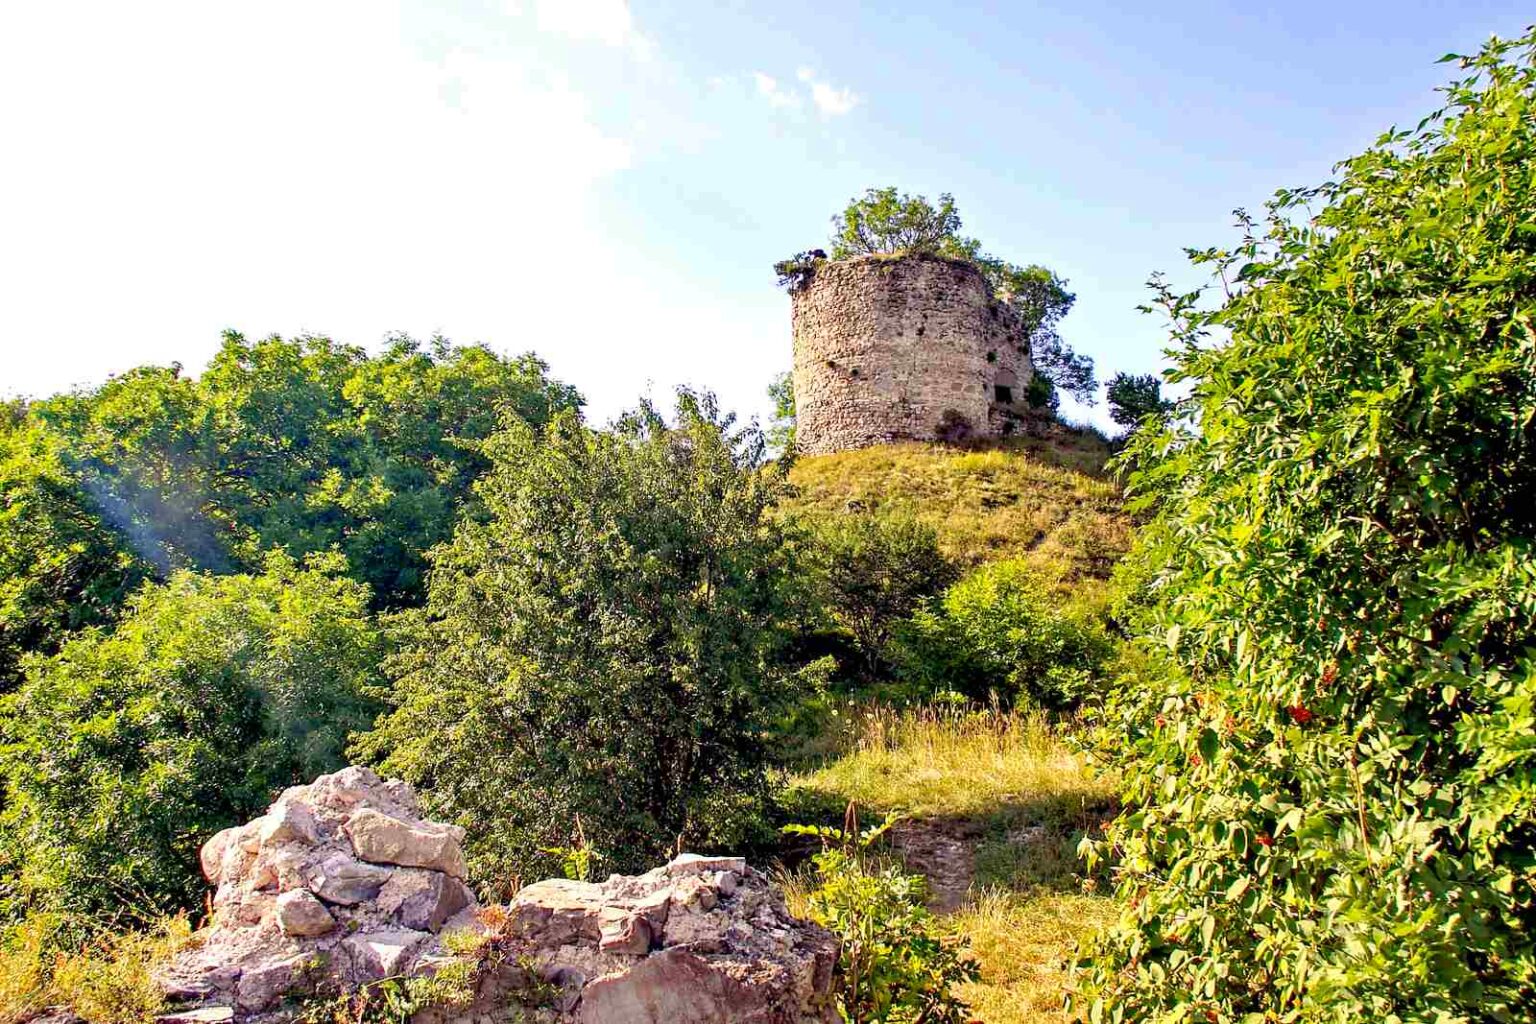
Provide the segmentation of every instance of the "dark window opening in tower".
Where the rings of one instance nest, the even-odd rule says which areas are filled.
[[[995,398],[998,404],[1012,404],[1013,401],[1012,388],[1005,385],[995,385]]]

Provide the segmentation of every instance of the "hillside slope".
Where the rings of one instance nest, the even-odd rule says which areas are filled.
[[[966,566],[1007,558],[1034,559],[1075,579],[1104,579],[1131,544],[1131,520],[1123,511],[1120,487],[1103,469],[1110,452],[1102,438],[1090,432],[1058,428],[1050,438],[1022,438],[961,448],[921,443],[887,445],[798,459],[788,475],[797,492],[787,508],[812,514],[833,514],[857,508],[906,512],[935,528],[945,554]]]
[[[981,969],[981,978],[959,990],[977,1020],[992,1024],[1066,1024],[1062,1002],[1076,945],[1117,914],[1117,907],[1095,878],[1083,876],[1075,851],[1080,839],[1114,814],[1114,780],[1096,774],[1065,739],[1072,726],[1021,712],[867,707],[846,709],[847,748],[796,775],[791,784],[817,804],[834,808],[854,800],[870,817],[892,811],[906,817],[891,833],[891,852],[928,880],[931,907],[940,913],[946,930],[967,947]],[[1133,522],[1124,510],[1120,486],[1105,469],[1110,449],[1097,434],[1055,426],[1047,438],[1020,438],[960,448],[911,442],[799,459],[789,474],[796,491],[788,510],[816,518],[856,510],[905,512],[935,528],[943,552],[966,568],[1016,557],[1060,575],[1062,600],[1088,596],[1106,600],[1108,575],[1130,546]]]

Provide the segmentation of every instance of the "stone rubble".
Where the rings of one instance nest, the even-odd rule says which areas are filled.
[[[160,980],[171,998],[226,1006],[244,1015],[268,1010],[305,988],[360,985],[407,971],[421,954],[439,947],[437,936],[451,923],[474,929],[477,903],[463,880],[462,830],[422,820],[414,792],[403,782],[382,780],[368,769],[352,767],[285,791],[267,814],[243,826],[224,830],[206,842],[200,854],[204,874],[215,885],[213,922],[198,947],[178,959]]]
[[[830,994],[838,950],[834,935],[789,914],[779,893],[741,858],[685,855],[640,876],[612,876],[604,883],[551,879],[525,887],[504,907],[480,908],[463,880],[462,830],[424,820],[409,785],[350,768],[284,792],[265,817],[215,835],[201,851],[204,871],[215,886],[213,926],[159,978],[169,997],[185,1005],[160,1024],[210,1024],[289,1017],[309,994],[352,991],[380,979],[432,975],[468,960],[468,1001],[418,1011],[415,1024],[490,1024],[508,1019],[591,1024],[832,1024],[838,1019]],[[471,930],[477,941],[446,948],[443,935]]]

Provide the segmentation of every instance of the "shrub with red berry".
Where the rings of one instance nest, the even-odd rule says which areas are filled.
[[[1167,425],[1135,434],[1124,455],[1138,509],[1149,518],[1122,576],[1131,596],[1117,617],[1139,635],[1149,668],[1121,682],[1104,709],[1097,751],[1122,772],[1127,811],[1102,839],[1084,842],[1090,860],[1114,853],[1126,914],[1094,943],[1080,971],[1073,1008],[1089,1021],[1536,1021],[1536,575],[1536,29],[1517,42],[1491,42],[1445,90],[1446,108],[1409,131],[1391,131],[1320,188],[1278,192],[1262,222],[1244,218],[1236,245],[1192,253],[1217,271],[1219,305],[1162,287],[1157,298],[1173,323],[1176,379],[1189,390]]]

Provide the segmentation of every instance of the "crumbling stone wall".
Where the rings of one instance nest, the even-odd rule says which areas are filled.
[[[957,433],[990,438],[1010,433],[1026,411],[1025,392],[1034,371],[1022,325],[1010,306],[996,301],[980,272],[971,263],[931,256],[865,256],[820,264],[808,284],[792,293],[797,450],[806,454],[821,454],[893,441],[951,438]]]

